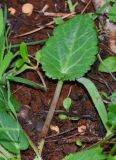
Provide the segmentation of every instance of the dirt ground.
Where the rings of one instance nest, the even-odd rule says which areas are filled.
[[[42,156],[44,160],[60,160],[67,154],[81,150],[82,148],[76,145],[76,140],[79,139],[82,141],[84,147],[90,146],[99,140],[104,136],[104,129],[102,124],[97,113],[93,104],[86,90],[79,83],[75,82],[65,82],[57,107],[55,114],[50,127],[49,132],[47,136],[45,145]],[[13,45],[22,42],[29,42],[47,39],[52,33],[54,25],[52,25],[32,34],[28,34],[27,36],[15,37],[18,35],[25,33],[34,29],[42,25],[45,25],[49,22],[53,20],[53,17],[42,15],[44,14],[37,12],[42,10],[45,5],[49,5],[48,6],[47,12],[60,13],[69,13],[68,5],[67,7],[65,0],[11,0],[6,2],[8,7],[12,7],[16,9],[16,15],[8,15],[8,23],[10,27],[10,34],[9,38]],[[22,108],[23,116],[19,116],[19,120],[23,127],[35,144],[39,141],[39,135],[40,133],[48,112],[50,103],[54,94],[55,88],[57,82],[51,79],[49,79],[42,73],[45,81],[48,88],[47,92],[40,90],[17,84],[12,84],[12,92],[22,104]],[[109,95],[114,89],[114,81],[110,75],[98,72],[98,67],[99,61],[95,61],[97,62],[92,66],[92,70],[88,72],[85,76],[93,81],[99,91],[104,91]],[[63,121],[58,118],[58,111],[63,109],[63,101],[67,96],[68,94],[72,100],[71,114],[75,114],[81,118],[77,121],[73,121],[69,120]],[[23,4],[28,2],[34,5],[34,11],[31,16],[27,16],[21,13],[21,9]],[[21,76],[39,83],[41,82],[38,76],[33,71],[29,71],[22,74]],[[34,154],[33,150],[30,148],[22,153],[22,160],[33,160]],[[29,53],[32,57],[44,44],[40,44],[38,45],[28,47]],[[76,9],[77,14],[82,12],[89,0],[83,2],[79,0]],[[109,53],[107,51],[103,46],[101,52],[101,58],[107,57]],[[92,12],[95,10],[91,2],[84,12]],[[79,128],[85,126],[85,130],[79,133]],[[54,130],[53,127],[56,127],[59,130]],[[74,3],[78,1],[73,0]],[[3,5],[5,1],[0,4]],[[15,47],[14,51],[17,49]]]

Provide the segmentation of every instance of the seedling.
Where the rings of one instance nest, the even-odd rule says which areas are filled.
[[[41,54],[40,58],[37,60],[42,64],[42,68],[46,75],[50,78],[54,79],[58,79],[58,83],[55,92],[46,120],[44,126],[42,130],[42,138],[43,136],[41,143],[38,147],[42,150],[47,133],[58,101],[62,88],[64,81],[72,81],[79,80],[77,81],[83,84],[86,82],[86,87],[88,87],[93,100],[95,103],[96,108],[106,129],[107,129],[106,122],[107,124],[107,113],[105,107],[99,94],[95,95],[91,89],[91,85],[88,86],[88,82],[90,81],[83,78],[81,78],[90,68],[90,67],[94,62],[96,58],[95,54],[96,55],[98,51],[98,41],[97,34],[93,20],[88,13],[84,15],[80,15],[76,16],[70,20],[59,26],[54,30],[52,38],[51,36],[46,43],[46,47],[45,45],[40,52]]]
[[[64,114],[59,114],[59,118],[62,120],[68,120],[66,119],[71,120],[77,120],[81,119],[77,116],[71,116],[69,115],[70,111],[71,103],[72,102],[70,98],[68,97],[66,98],[65,98],[63,102],[63,106],[66,111],[66,113]]]
[[[75,8],[78,4],[78,2],[77,2],[74,4],[73,5],[72,0],[67,0],[67,2],[70,12],[75,12]]]

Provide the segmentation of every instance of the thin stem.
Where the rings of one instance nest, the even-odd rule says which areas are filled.
[[[63,81],[58,81],[54,96],[49,110],[45,123],[42,130],[42,136],[45,138],[48,132],[49,127],[54,114],[55,109],[60,95],[63,84]]]
[[[40,71],[36,69],[37,70],[35,70],[38,75],[40,78],[44,87],[45,87],[45,91],[47,87],[43,77]]]
[[[62,89],[63,83],[63,81],[58,81],[56,89],[54,95],[50,108],[45,122],[41,133],[42,137],[41,141],[38,146],[40,155],[41,155],[42,151],[45,141],[45,139],[47,135],[51,121],[53,117],[55,110],[55,109],[57,105],[57,103],[59,99],[60,94]]]
[[[45,40],[40,40],[38,41],[26,43],[27,46],[31,46],[44,43],[47,41]],[[15,44],[11,46],[11,48],[15,48],[20,47],[20,42],[19,44]]]
[[[38,159],[38,160],[42,160],[41,156],[40,155],[37,147],[36,146],[27,134],[24,130],[23,130],[27,138],[30,145],[36,154],[36,155]]]

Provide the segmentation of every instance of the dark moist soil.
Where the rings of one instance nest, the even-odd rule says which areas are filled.
[[[56,112],[53,119],[51,123],[51,127],[47,136],[45,145],[42,156],[44,160],[60,160],[66,155],[70,153],[80,151],[82,147],[78,147],[75,142],[79,137],[85,147],[90,146],[102,138],[105,134],[103,126],[101,122],[93,104],[91,100],[83,86],[76,82],[71,83],[67,81],[64,85],[57,107]],[[8,14],[8,23],[10,27],[10,40],[12,44],[16,44],[24,41],[29,42],[47,39],[52,33],[54,26],[49,26],[42,30],[32,34],[22,37],[15,38],[16,35],[22,34],[37,28],[37,26],[44,25],[51,21],[54,18],[52,17],[45,16],[36,12],[37,11],[41,11],[43,7],[47,4],[49,7],[46,12],[52,12],[56,13],[58,12],[65,13],[69,13],[68,8],[64,0],[27,0],[11,0],[7,2],[8,8],[12,7],[16,9],[16,14],[13,16]],[[12,92],[22,104],[22,109],[19,115],[19,120],[21,124],[36,145],[39,140],[39,134],[46,118],[47,112],[49,108],[55,89],[57,82],[44,76],[44,73],[42,73],[45,81],[48,88],[47,92],[22,85],[16,84],[12,84]],[[85,76],[93,81],[97,87],[99,91],[105,91],[109,96],[114,89],[115,89],[113,80],[111,76],[107,74],[99,73],[98,70],[98,66],[99,62],[98,61],[92,66],[92,70]],[[66,98],[68,94],[72,100],[72,105],[71,109],[70,114],[74,115],[75,114],[81,118],[77,121],[68,121],[70,120],[63,121],[58,118],[57,110],[63,110],[62,104],[65,97]],[[30,16],[23,15],[21,11],[22,4],[28,2],[34,4],[34,13]],[[42,83],[36,73],[29,71],[21,75],[21,76],[39,83]],[[30,148],[27,150],[22,152],[22,160],[33,160],[34,156],[34,151]],[[36,52],[42,47],[42,43],[41,45],[29,46],[28,48],[30,56],[34,56]],[[76,12],[79,13],[82,11],[88,2],[88,0],[84,3],[79,0],[76,8]],[[85,12],[92,12],[95,10],[91,2]],[[104,50],[102,50],[101,53],[102,58],[107,57],[108,53]],[[80,127],[87,127],[83,133],[79,133],[78,131]],[[59,128],[59,132],[52,129],[53,125]],[[1,5],[2,5],[6,2],[4,1]],[[76,0],[72,2],[77,2]],[[12,49],[15,51],[17,49]]]

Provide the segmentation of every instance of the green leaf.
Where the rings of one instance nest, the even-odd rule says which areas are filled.
[[[113,156],[109,155],[107,159],[108,160],[116,160],[116,156]]]
[[[80,147],[84,146],[83,145],[80,139],[77,139],[76,141],[76,145]]]
[[[111,103],[115,104],[114,103],[116,104],[116,91],[114,91],[111,96]]]
[[[3,89],[2,88],[1,86],[0,88],[0,112],[7,111],[9,109],[8,106],[7,100],[7,96]]]
[[[69,112],[69,111],[71,104],[71,99],[68,97],[64,99],[63,104],[63,105],[67,112]]]
[[[5,46],[5,42],[4,29],[4,25],[3,12],[1,8],[0,10],[0,66],[2,64],[2,60],[4,55],[4,46],[5,48],[4,44]]]
[[[108,15],[110,21],[115,22],[116,22],[116,1],[110,9]]]
[[[21,104],[16,98],[14,95],[11,95],[10,98],[10,100],[12,104],[13,105],[16,112],[19,112],[21,108]]]
[[[36,52],[35,59],[37,60],[38,64],[41,60],[42,55],[41,54],[41,50],[37,51],[39,52]]]
[[[24,62],[29,63],[30,63],[30,60],[28,56],[28,52],[26,43],[22,42],[20,46],[20,53],[24,61]]]
[[[68,5],[70,12],[75,12],[75,8],[77,4],[76,3],[74,4],[73,5],[72,0],[67,0]]]
[[[95,27],[94,21],[92,20],[88,14],[84,14],[86,15],[78,15],[74,17],[70,20],[59,26],[54,30],[53,35],[53,36],[49,38],[46,44],[41,51],[42,53],[41,61],[43,70],[45,71],[47,76],[54,79],[65,80],[69,80],[71,81],[77,79],[81,77],[89,70],[91,65],[92,65],[96,58],[96,56],[95,56],[98,51],[98,40],[97,33]]]
[[[112,127],[116,129],[116,103],[114,104],[110,104],[109,107],[108,118],[108,122],[111,126],[112,124]]]
[[[102,72],[106,72],[107,73],[112,72],[116,72],[116,57],[109,57],[104,60],[103,61],[99,66],[98,70]]]
[[[99,147],[95,147],[97,148],[91,148],[91,149],[79,152],[78,153],[70,154],[63,159],[66,160],[92,160],[90,159],[97,160],[105,160],[106,158],[106,156],[102,153],[102,149]]]
[[[64,114],[59,114],[59,116],[58,116],[60,120],[67,120],[68,118],[68,116]]]
[[[24,72],[24,71],[30,69],[28,70],[32,70],[34,69],[30,66],[26,64],[23,65],[23,66],[17,69],[16,69],[14,74],[17,75],[18,75]]]
[[[37,86],[42,88],[46,88],[45,87],[37,83],[30,80],[19,77],[9,76],[7,78],[8,80],[20,83],[32,86],[36,87]]]
[[[60,17],[56,17],[58,18],[53,18],[53,20],[55,23],[55,24],[59,25],[64,23],[63,19]]]
[[[107,124],[108,120],[107,113],[105,106],[99,93],[96,87],[93,82],[88,79],[84,78],[79,78],[81,79],[76,80],[83,85],[84,85],[84,86],[87,90],[90,95],[91,98],[95,106],[96,110],[97,110],[99,115],[101,119],[103,124],[105,125],[103,126],[107,129],[105,130],[108,130]]]
[[[17,121],[9,115],[8,114],[3,112],[2,114],[0,111],[0,144],[3,146],[9,151],[13,153],[20,153],[20,149],[21,150],[27,149],[29,144],[25,135],[21,129]]]
[[[0,66],[0,77],[2,77],[2,76],[5,72],[6,70],[9,66],[14,57],[12,53],[12,52],[9,51],[5,56],[3,60],[1,65]]]
[[[2,34],[4,29],[4,23],[3,16],[3,12],[1,8],[0,11],[0,25],[1,23],[0,28],[0,38]]]
[[[22,59],[18,59],[16,63],[16,67],[19,68],[23,66],[24,64],[24,60]]]
[[[16,113],[15,108],[12,103],[11,98],[11,93],[10,84],[8,80],[7,82],[7,98],[8,106],[10,110],[14,115],[16,117],[17,117]]]

